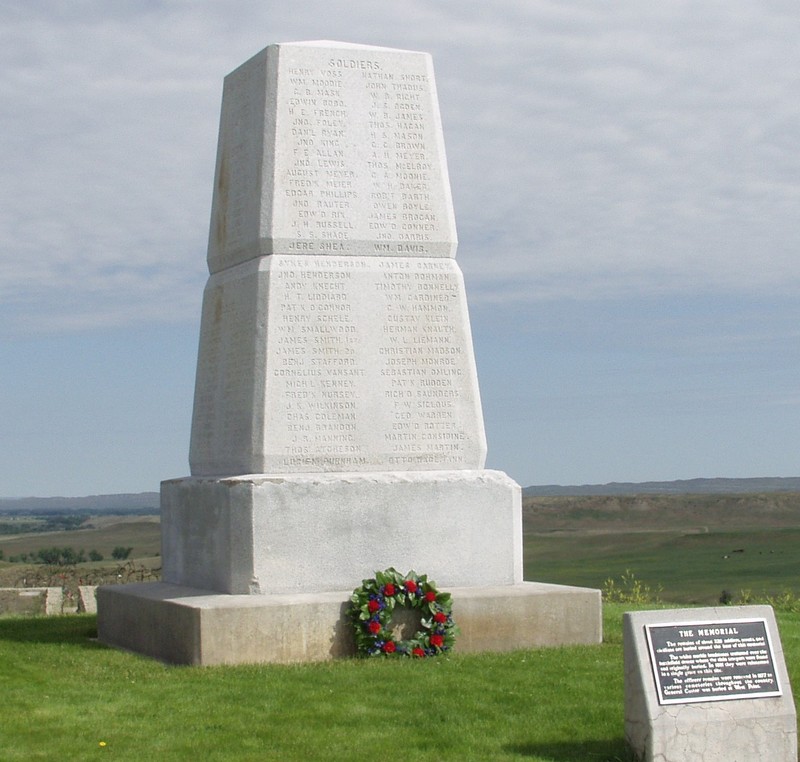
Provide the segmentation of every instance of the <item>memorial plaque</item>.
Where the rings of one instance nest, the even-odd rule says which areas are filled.
[[[669,704],[780,696],[782,692],[775,667],[772,647],[765,619],[704,622],[690,622],[674,624],[644,625],[660,704]]]
[[[763,606],[736,606],[627,612],[623,617],[623,656],[625,671],[625,735],[636,759],[646,762],[689,760],[724,762],[758,760],[797,762],[796,712],[777,623],[771,607]]]

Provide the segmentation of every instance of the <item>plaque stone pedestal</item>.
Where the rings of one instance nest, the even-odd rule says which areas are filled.
[[[600,591],[523,582],[520,488],[504,474],[484,469],[486,446],[463,278],[455,260],[456,234],[433,71],[428,54],[331,42],[274,44],[249,60],[225,79],[208,254],[210,275],[204,295],[190,453],[191,476],[162,483],[162,584],[105,587],[98,591],[99,633],[102,641],[178,663],[204,664],[324,659],[355,652],[346,610],[351,591],[385,567],[422,572],[453,593],[459,651],[500,649],[601,641]]]
[[[771,606],[735,606],[647,611],[625,613],[623,623],[623,642],[625,677],[625,736],[637,761],[648,762],[797,762],[797,723],[796,710],[776,620]]]

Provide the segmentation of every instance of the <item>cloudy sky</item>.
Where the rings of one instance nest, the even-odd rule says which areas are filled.
[[[712,477],[797,476],[800,415],[800,9],[795,0],[716,0],[693,2],[494,0],[487,2],[338,0],[114,0],[2,0],[0,18],[0,496],[71,495],[158,490],[159,480],[186,475],[194,376],[222,77],[273,41],[328,39],[429,51],[434,59],[459,235],[458,261],[465,273],[489,445],[488,467],[506,471],[522,485],[595,483]]]

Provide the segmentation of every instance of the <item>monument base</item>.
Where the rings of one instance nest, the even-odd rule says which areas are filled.
[[[356,655],[352,627],[347,614],[350,591],[292,595],[226,595],[165,583],[145,583],[98,588],[98,636],[103,643],[171,663],[202,666],[249,663],[284,663],[321,661]],[[531,582],[525,582],[507,586],[448,588],[453,597],[453,616],[460,630],[455,647],[456,653],[497,652],[536,647],[600,643],[602,639],[601,595],[598,590]]]
[[[504,473],[490,470],[278,474],[256,474],[222,477],[186,477],[161,483],[162,581],[172,584],[232,595],[292,595],[351,590],[379,570],[393,567],[403,574],[411,570],[425,574],[443,588],[515,584],[523,579],[521,499],[519,486]]]

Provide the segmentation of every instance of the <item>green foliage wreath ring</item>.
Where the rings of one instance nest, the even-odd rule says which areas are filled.
[[[350,615],[353,621],[357,651],[362,656],[415,657],[421,658],[439,655],[452,649],[458,629],[453,622],[451,610],[452,606],[450,594],[438,591],[434,583],[428,580],[426,575],[417,575],[413,570],[402,576],[393,567],[377,573],[373,579],[363,580],[362,586],[356,589],[351,596]],[[420,628],[410,640],[396,640],[389,628],[394,610],[398,606],[421,611]]]

